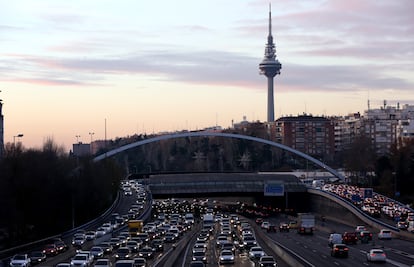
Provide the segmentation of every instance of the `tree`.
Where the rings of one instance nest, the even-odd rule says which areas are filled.
[[[347,171],[351,173],[351,178],[355,179],[354,183],[361,184],[367,184],[367,174],[374,171],[375,167],[375,161],[376,155],[373,149],[371,140],[365,136],[361,136],[356,138],[349,148],[345,151],[344,162],[344,166]]]

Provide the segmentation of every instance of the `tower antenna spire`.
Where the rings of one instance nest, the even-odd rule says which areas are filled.
[[[280,73],[281,68],[281,64],[276,58],[276,52],[275,45],[273,41],[272,30],[271,3],[269,2],[269,18],[268,27],[269,31],[267,39],[267,43],[265,47],[265,53],[264,58],[259,65],[260,73],[266,76],[268,81],[268,90],[267,103],[268,101],[267,110],[267,122],[274,122],[274,98],[273,94],[274,94],[273,90],[274,84],[273,77]]]
[[[273,35],[272,34],[272,28],[271,13],[271,3],[269,3],[269,36]]]

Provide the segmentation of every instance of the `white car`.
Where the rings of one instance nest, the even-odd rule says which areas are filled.
[[[367,261],[372,262],[386,262],[386,256],[385,252],[381,249],[371,249],[367,254]]]
[[[251,247],[249,251],[249,258],[252,259],[259,259],[264,256],[266,255],[262,248],[258,246],[253,246],[255,247]]]
[[[381,229],[379,233],[378,234],[378,239],[392,239],[392,234],[390,230],[386,229]]]
[[[261,227],[263,229],[267,229],[265,230],[269,229],[270,225],[271,224],[267,221],[263,221],[265,222],[262,222]]]
[[[70,263],[72,267],[73,266],[86,267],[90,265],[90,261],[88,255],[84,254],[76,254],[72,259]]]
[[[362,231],[366,231],[367,230],[365,226],[361,225],[358,225],[357,227],[356,225],[355,232],[360,233]]]
[[[223,250],[220,255],[219,259],[219,263],[222,264],[230,263],[234,263],[234,255],[232,251],[228,250]]]
[[[31,261],[28,255],[26,254],[18,254],[14,256],[13,257],[10,262],[10,266],[13,267],[26,267],[30,266],[30,263]]]

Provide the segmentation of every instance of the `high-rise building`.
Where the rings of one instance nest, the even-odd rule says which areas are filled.
[[[275,45],[273,41],[272,30],[271,10],[269,10],[269,29],[265,51],[264,59],[262,61],[259,65],[260,73],[266,76],[268,83],[267,106],[267,122],[274,122],[274,77],[278,74],[280,74],[281,67],[281,63],[276,59],[276,52]]]
[[[333,159],[335,150],[334,131],[334,124],[330,119],[323,117],[314,117],[310,115],[303,115],[295,117],[282,117],[276,120],[276,141],[307,154],[308,154],[323,161],[329,161]]]

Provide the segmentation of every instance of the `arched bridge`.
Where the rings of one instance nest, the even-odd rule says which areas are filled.
[[[312,162],[323,169],[327,171],[339,179],[344,180],[344,177],[339,173],[322,162],[304,153],[292,148],[279,143],[264,139],[256,137],[244,135],[229,133],[215,132],[203,131],[198,132],[190,132],[173,134],[163,135],[139,141],[114,149],[94,158],[95,163],[96,162],[106,158],[117,154],[130,149],[147,144],[164,140],[181,138],[192,137],[205,137],[209,136],[241,139],[248,140],[270,145],[292,153],[297,155]]]

